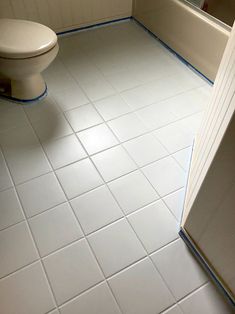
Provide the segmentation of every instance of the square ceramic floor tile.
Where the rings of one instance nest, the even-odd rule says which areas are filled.
[[[13,188],[0,192],[0,230],[10,226],[24,220],[23,212],[22,211],[21,206],[17,197],[15,190]]]
[[[114,294],[124,314],[154,314],[159,313],[174,303],[174,299],[173,298],[159,274],[149,259],[145,259],[109,279],[109,283]]]
[[[144,173],[156,189],[160,196],[164,196],[181,188],[185,186],[186,180],[186,174],[183,170],[178,164],[172,157],[167,157],[147,166],[142,169]]]
[[[158,130],[154,132],[154,134],[162,144],[166,147],[170,154],[180,150],[192,145],[193,144],[194,136],[192,133],[188,132],[185,131],[178,126],[178,122],[173,124],[169,125]]]
[[[104,279],[96,261],[86,241],[85,240],[81,240],[76,243],[69,246],[47,257],[43,260],[48,276],[58,304],[61,304],[70,299],[76,296],[85,290],[91,287]]]
[[[130,139],[138,136],[141,135],[147,131],[147,130],[143,123],[137,116],[135,113],[130,113],[128,114],[123,116],[109,122],[108,123],[109,126],[121,142],[126,141]]]
[[[117,146],[117,147],[112,148],[105,151],[97,154],[92,157],[92,159],[101,174],[105,181],[110,181],[136,169],[137,168],[135,164],[131,159],[126,152],[121,146]]]
[[[23,222],[7,229],[0,231],[0,253],[1,257],[0,262],[0,278],[5,276],[33,262],[38,259],[38,255],[29,230],[26,223]]]
[[[80,132],[77,134],[80,140],[89,154],[94,154],[118,144],[118,142],[115,136],[105,124],[102,124],[84,131]]]
[[[9,108],[8,110],[1,111],[0,122],[0,132],[11,129],[11,128],[22,127],[27,126],[28,122],[27,117],[22,108],[18,106],[18,107]]]
[[[159,201],[153,204],[152,204],[129,216],[128,219],[138,236],[144,245],[149,254],[150,253],[158,249],[172,241],[177,239],[178,235],[179,227],[177,222],[166,206],[162,201]]]
[[[109,183],[109,187],[119,203],[126,215],[158,199],[159,197],[149,182],[146,178],[140,171],[136,171],[129,174],[120,178]]]
[[[75,197],[90,190],[102,185],[103,182],[97,171],[89,159],[84,160],[80,161],[71,165],[67,166],[56,171],[56,172],[61,184],[63,187],[68,198],[70,199]]]
[[[87,155],[82,146],[75,135],[72,135],[58,139],[45,142],[43,144],[45,151],[54,169],[56,169],[77,161],[86,157]]]
[[[144,84],[146,85],[139,86],[135,88],[125,91],[121,94],[124,99],[130,106],[134,110],[141,108],[142,108],[155,102],[156,100],[156,96],[152,89],[147,85],[149,84]]]
[[[107,187],[103,186],[72,200],[71,204],[80,223],[85,233],[88,234],[122,217],[123,214],[117,203],[114,199]]]
[[[94,103],[95,106],[103,118],[104,120],[108,121],[108,120],[116,118],[131,111],[131,109],[127,104],[120,96],[116,95],[101,100]]]
[[[168,104],[171,104],[171,109],[173,113],[174,114],[179,118],[181,118],[194,114],[203,110],[206,108],[206,103],[209,99],[203,95],[203,93],[200,89],[196,89],[196,90],[189,91],[185,93],[176,96],[168,100]]]
[[[105,276],[109,276],[117,272],[144,257],[146,254],[141,244],[129,224],[123,219],[89,236],[88,240],[92,247],[92,248],[105,275]]]
[[[140,167],[141,167],[147,164],[167,156],[169,154],[162,144],[152,135],[151,134],[147,134],[142,136],[124,143],[123,145],[138,165]]]
[[[141,85],[142,82],[140,78],[135,75],[134,71],[131,71],[131,69],[124,69],[123,71],[119,71],[110,75],[106,76],[106,77],[111,84],[120,92],[134,88],[137,86]]]
[[[177,305],[175,306],[174,306],[167,310],[162,313],[163,314],[184,314],[178,305]]]
[[[52,119],[53,121],[53,116],[55,116],[61,113],[60,109],[54,100],[51,96],[48,96],[41,101],[30,104],[28,104],[24,105],[24,109],[27,115],[31,122],[33,122],[39,120],[44,121],[42,120]]]
[[[74,131],[77,132],[82,130],[99,124],[103,122],[102,118],[99,115],[93,107],[93,106],[89,104],[87,105],[81,106],[75,109],[66,112],[65,114]]]
[[[91,101],[95,101],[115,94],[115,90],[114,89],[109,82],[105,80],[105,79],[101,74],[98,78],[92,79],[88,81],[84,82],[80,81],[80,85],[83,89]]]
[[[1,191],[5,189],[9,188],[13,186],[8,169],[7,168],[6,164],[1,151],[0,152],[0,191]]]
[[[152,255],[152,259],[157,267],[159,271],[174,295],[177,300],[181,299],[185,296],[198,288],[205,283],[208,279],[205,273],[199,265],[194,257],[186,246],[180,238],[178,240],[160,250]],[[172,261],[174,261],[174,265],[172,268]]]
[[[65,305],[60,308],[61,314],[78,314],[76,313],[85,314],[95,314],[99,313],[106,314],[119,314],[121,313],[113,296],[110,291],[109,287],[104,283],[99,285],[86,292],[77,298],[76,298],[69,302]]]
[[[66,201],[65,196],[60,186],[56,177],[53,173],[49,173],[49,174],[42,176],[18,186],[17,185],[17,190],[23,206],[27,217],[31,217],[44,211]]]
[[[45,256],[58,249],[80,238],[82,238],[83,234],[70,206],[67,202],[43,213],[29,220],[29,223],[35,240],[41,256]]]
[[[162,102],[158,103],[155,103],[150,106],[147,107],[136,112],[139,117],[144,123],[149,130],[152,130],[160,128],[169,124],[175,121],[177,119],[176,118],[172,113],[169,107],[165,106]]]
[[[18,184],[31,179],[49,172],[51,168],[46,157],[38,140],[31,127],[27,126],[22,128],[15,128],[8,131],[0,134],[0,143],[2,147],[10,171],[12,176],[15,183]]]
[[[204,115],[204,113],[196,113],[198,114],[194,114],[186,118],[182,119],[179,121],[179,125],[183,127],[185,130],[194,134],[197,134],[201,125]]]
[[[82,105],[89,103],[89,101],[87,97],[86,97],[84,93],[79,86],[76,86],[76,88],[72,88],[66,89],[62,91],[58,91],[55,93],[53,93],[53,96],[56,102],[60,107],[63,111],[65,111],[70,110]]]
[[[166,204],[171,211],[174,215],[178,221],[180,221],[182,216],[184,203],[185,197],[185,189],[181,189],[169,195],[168,195],[164,198],[163,199]]]
[[[196,314],[200,313],[205,314],[234,314],[234,307],[232,308],[227,302],[224,298],[222,294],[211,284],[207,284],[184,299],[179,303],[180,307],[181,307],[184,313],[191,314]]]
[[[12,275],[0,280],[0,300],[1,308],[4,309],[4,313],[8,314],[12,313],[23,314],[30,313],[39,314],[46,313],[56,307],[55,306],[52,294],[49,287],[45,274],[40,263],[36,263],[17,272]]]
[[[32,122],[32,125],[37,135],[41,141],[48,141],[66,136],[67,136],[73,133],[73,131],[63,114],[58,114],[56,115],[55,115],[51,118],[44,119],[40,119]]]
[[[192,155],[192,147],[191,147],[184,149],[177,152],[178,153],[173,154],[173,157],[186,172],[188,172],[190,168],[190,164]]]

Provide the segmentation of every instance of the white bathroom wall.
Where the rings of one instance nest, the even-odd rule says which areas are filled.
[[[52,28],[57,32],[107,21],[130,16],[132,15],[132,0],[0,0],[0,18],[15,18],[31,20],[42,23]]]

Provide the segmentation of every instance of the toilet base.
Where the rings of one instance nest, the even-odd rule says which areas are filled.
[[[20,102],[33,102],[39,100],[43,98],[47,95],[47,87],[41,75],[37,73],[37,75],[32,76],[23,80],[18,80],[0,79],[0,97],[6,98],[13,101]]]

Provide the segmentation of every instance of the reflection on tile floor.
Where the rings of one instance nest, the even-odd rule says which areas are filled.
[[[229,308],[192,257],[178,235],[179,226],[192,143],[199,126],[211,92],[211,87],[172,55],[132,20],[59,38],[60,51],[57,59],[45,73],[49,94],[43,101],[30,105],[20,105],[0,100],[0,312],[6,314],[116,314],[120,313],[127,314],[219,314],[232,313]]]

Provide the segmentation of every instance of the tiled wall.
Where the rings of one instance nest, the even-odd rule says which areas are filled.
[[[217,75],[210,104],[195,145],[185,206],[184,217],[184,228],[193,240],[221,280],[226,289],[232,294],[235,301],[235,278],[234,274],[235,256],[234,242],[235,216],[234,206],[235,202],[235,143],[234,139],[235,129],[235,34],[235,26],[231,34],[226,50]]]
[[[225,26],[206,15],[205,13],[184,1],[178,0],[134,0],[133,16],[155,34],[164,42],[183,57],[205,75],[212,80],[214,80],[228,39],[230,32],[230,27]]]
[[[129,16],[132,16],[132,0],[0,0],[0,18],[15,18],[33,20],[44,24],[57,31],[61,31],[74,28],[97,23]]]

